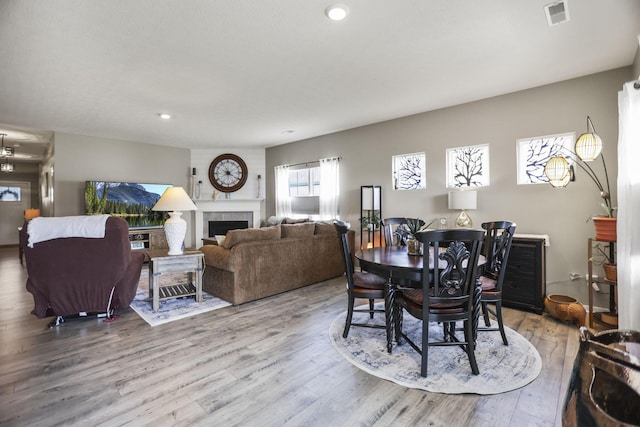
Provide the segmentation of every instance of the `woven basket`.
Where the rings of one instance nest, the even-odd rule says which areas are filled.
[[[586,310],[576,299],[568,296],[551,294],[551,295],[546,296],[544,304],[546,310],[551,316],[560,320],[574,323],[579,326],[584,326],[586,318]]]

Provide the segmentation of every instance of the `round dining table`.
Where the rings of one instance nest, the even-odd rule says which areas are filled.
[[[377,274],[387,279],[387,285],[385,291],[385,320],[387,331],[387,349],[390,354],[392,347],[392,339],[394,292],[396,284],[400,282],[403,286],[414,287],[421,287],[422,276],[424,269],[423,261],[425,257],[421,255],[412,255],[408,253],[407,247],[396,246],[367,248],[356,252],[355,257],[359,261],[361,270]],[[474,293],[474,340],[476,336],[479,316],[481,289],[478,273],[478,280],[476,280],[476,289]],[[478,261],[478,272],[481,266],[486,263],[486,258],[480,254]],[[429,270],[433,270],[433,252],[429,256]],[[446,261],[439,259],[439,264],[443,269],[446,265]],[[433,251],[433,247],[429,247],[429,251]]]

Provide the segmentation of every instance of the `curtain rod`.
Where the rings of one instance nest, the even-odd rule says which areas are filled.
[[[287,165],[290,167],[305,166],[307,166],[311,164],[319,164],[320,162],[320,160],[316,160],[316,161],[303,162],[301,163]],[[340,161],[343,158],[339,157],[331,157],[331,159],[336,159]]]

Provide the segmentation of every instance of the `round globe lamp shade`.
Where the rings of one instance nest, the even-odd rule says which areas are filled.
[[[557,156],[549,159],[545,166],[544,171],[545,174],[548,179],[550,184],[555,187],[562,187],[567,185],[570,179],[570,168],[569,164],[565,158],[561,156]]]
[[[580,135],[576,142],[575,147],[575,152],[581,160],[586,161],[591,161],[595,160],[602,150],[602,140],[597,134],[593,133],[585,133]]]

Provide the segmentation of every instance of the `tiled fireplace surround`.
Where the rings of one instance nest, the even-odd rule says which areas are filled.
[[[248,221],[250,227],[260,227],[262,206],[263,199],[220,199],[215,201],[211,200],[194,200],[198,210],[194,211],[195,219],[193,230],[194,235],[193,240],[197,246],[201,245],[202,239],[208,237],[208,221],[226,221],[235,220]]]

